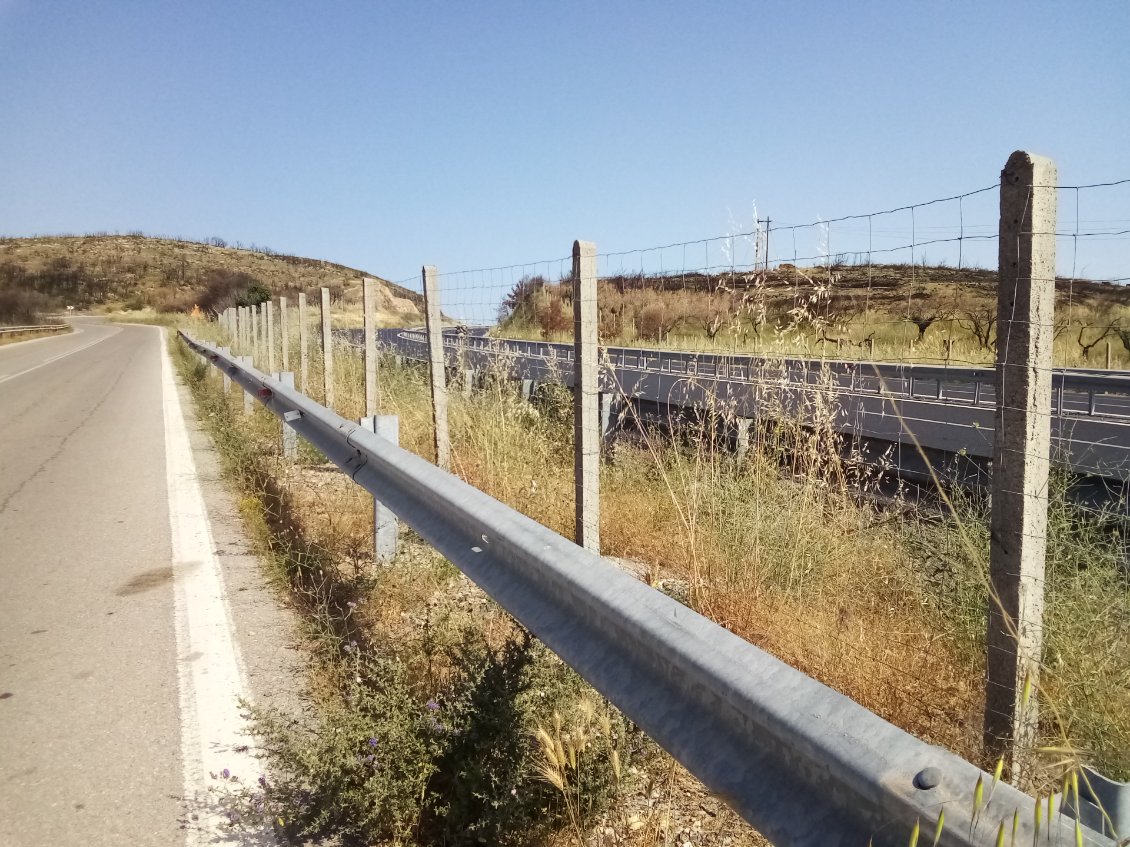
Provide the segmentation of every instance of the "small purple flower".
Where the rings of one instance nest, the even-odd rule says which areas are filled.
[[[378,740],[374,737],[370,737],[368,740],[368,745],[373,748],[376,748],[378,745]]]
[[[224,768],[221,772],[221,777],[225,780],[230,778],[230,769]]]
[[[439,710],[440,706],[434,699],[430,699],[426,704],[427,710],[433,712]]]
[[[263,789],[267,788],[267,781],[265,775],[260,775],[258,779],[258,783]]]

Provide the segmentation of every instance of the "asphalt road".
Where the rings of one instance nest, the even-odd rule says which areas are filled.
[[[201,495],[177,390],[160,329],[77,319],[75,334],[0,346],[0,844],[12,847],[47,845],[156,845],[217,843],[218,819],[208,791],[209,771],[253,767],[234,753],[240,724],[235,698],[244,691],[244,676],[208,518]]]

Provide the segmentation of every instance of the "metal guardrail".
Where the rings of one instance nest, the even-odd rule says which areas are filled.
[[[741,381],[753,381],[768,368],[774,373],[787,372],[799,381],[812,381],[828,371],[838,383],[837,387],[879,391],[891,397],[905,396],[914,399],[954,400],[953,389],[964,389],[971,404],[992,406],[994,402],[995,367],[968,367],[829,359],[811,360],[792,358],[771,359],[743,353],[721,354],[647,348],[605,347],[611,366],[663,373],[676,373]],[[1053,413],[1097,415],[1096,398],[1103,395],[1114,395],[1126,398],[1119,409],[1103,413],[1120,417],[1130,417],[1130,374],[1089,369],[1064,369],[1053,372]],[[456,331],[445,330],[446,348],[491,351],[503,351],[549,359],[559,363],[571,363],[573,354],[571,344],[459,335]],[[1087,395],[1086,411],[1073,410],[1063,404],[1067,392]],[[400,335],[419,343],[426,343],[426,336],[421,330],[400,330]],[[920,383],[933,383],[933,392],[920,389]]]
[[[607,366],[601,369],[607,390],[663,405],[722,408],[739,417],[755,417],[805,407],[803,391],[828,387],[835,396],[833,428],[843,433],[917,450],[918,446],[952,455],[990,459],[995,422],[995,371],[991,368],[964,368],[844,361],[766,360],[746,355],[725,356],[631,348],[608,348]],[[1130,375],[1059,371],[1053,377],[1052,435],[1055,460],[1083,476],[1130,482]],[[504,357],[520,378],[559,380],[569,385],[573,376],[570,345],[533,341],[495,339],[451,333],[445,342],[453,362],[461,358],[477,369]],[[420,358],[426,348],[424,332],[413,330],[380,330],[381,338],[405,356]]]
[[[66,324],[54,324],[52,325],[18,326],[6,327],[0,327],[0,335],[11,334],[16,334],[28,332],[65,329],[70,325]]]
[[[1033,815],[1035,800],[942,748],[929,745],[493,498],[237,360],[219,347],[196,341],[181,331],[181,338],[392,510],[763,834],[779,845],[905,845],[916,825],[929,834],[944,810],[942,845],[996,845],[999,831],[1015,835],[1010,843],[1035,845],[1037,836],[1062,844],[1111,844],[1109,840],[1058,815],[1040,825]]]

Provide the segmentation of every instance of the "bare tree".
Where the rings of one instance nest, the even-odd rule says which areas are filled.
[[[918,330],[917,340],[921,342],[930,326],[939,321],[948,319],[951,314],[948,308],[939,302],[924,289],[919,289],[911,292],[908,296],[907,320],[915,325]]]
[[[995,350],[996,344],[996,326],[998,318],[996,302],[991,302],[978,306],[965,308],[960,311],[959,324],[973,334],[981,349],[989,351]]]
[[[1115,328],[1112,324],[1105,327],[1092,327],[1085,324],[1080,326],[1077,342],[1081,349],[1084,361],[1088,361],[1091,350],[1103,340],[1116,332]],[[1101,333],[1097,333],[1090,342],[1084,341],[1085,333],[1089,330],[1101,330]]]

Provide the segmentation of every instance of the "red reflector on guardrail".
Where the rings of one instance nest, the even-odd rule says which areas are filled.
[[[272,392],[270,388],[263,387],[258,390],[257,394],[259,398],[265,400],[269,400],[272,396]]]

